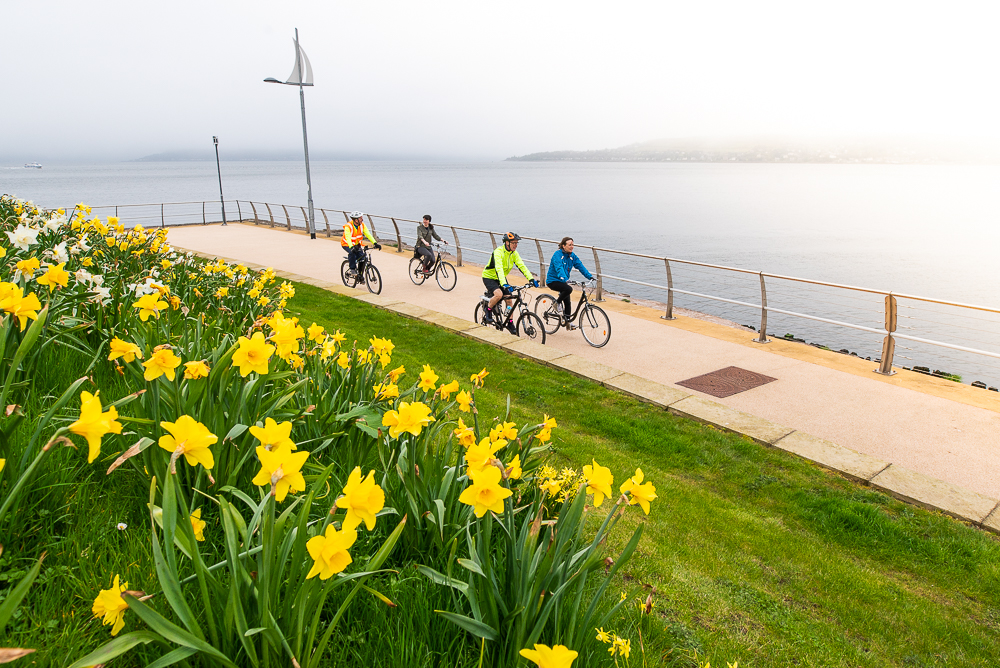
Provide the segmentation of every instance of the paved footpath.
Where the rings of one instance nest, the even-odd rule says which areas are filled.
[[[626,372],[620,379],[655,381],[670,411],[726,427],[726,418],[717,419],[720,409],[728,415],[745,414],[745,420],[760,422],[755,440],[794,452],[907,499],[950,511],[950,505],[967,509],[953,514],[1000,529],[1000,456],[1000,394],[902,370],[889,378],[872,372],[877,363],[780,340],[764,345],[751,342],[757,334],[693,318],[660,319],[661,311],[611,299],[600,304],[609,314],[613,331],[610,343],[600,350],[590,347],[579,333],[562,330],[546,339],[547,355],[570,353],[565,360],[582,358],[607,366],[605,384],[628,392],[630,388],[610,377]],[[245,224],[172,228],[168,239],[175,247],[266,266],[341,285],[339,269],[344,256],[337,239],[310,240],[306,235]],[[443,293],[432,279],[417,287],[406,277],[411,252],[398,253],[388,246],[373,256],[383,278],[382,296],[470,321],[483,287],[478,267],[460,267],[457,288]],[[730,365],[774,377],[778,380],[720,400],[674,384]]]

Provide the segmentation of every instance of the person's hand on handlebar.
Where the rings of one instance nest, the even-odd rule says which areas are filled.
[[[374,248],[378,250],[381,250],[382,247],[381,244],[376,242],[374,245]]]
[[[501,286],[507,291],[513,291],[514,287],[510,284],[508,283]]]
[[[531,283],[530,281],[531,286],[536,288],[539,287],[539,281],[536,279],[532,279]]]

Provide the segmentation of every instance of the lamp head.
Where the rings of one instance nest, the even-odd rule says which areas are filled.
[[[264,82],[271,83],[282,83],[282,82],[272,77],[264,78]]]
[[[216,145],[218,145],[218,140],[217,136],[213,136],[213,143]]]

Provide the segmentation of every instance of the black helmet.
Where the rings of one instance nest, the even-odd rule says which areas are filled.
[[[520,241],[521,237],[517,233],[513,232],[507,232],[503,237],[503,242],[505,243],[513,241]]]

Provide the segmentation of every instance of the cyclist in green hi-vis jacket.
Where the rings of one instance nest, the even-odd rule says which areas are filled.
[[[525,277],[534,287],[538,287],[538,282],[524,264],[516,249],[521,236],[513,232],[509,232],[502,237],[503,244],[494,250],[482,274],[483,281],[488,293],[492,294],[486,310],[486,319],[488,323],[493,320],[492,309],[498,302],[511,294],[508,278],[510,272],[515,265]]]

